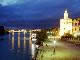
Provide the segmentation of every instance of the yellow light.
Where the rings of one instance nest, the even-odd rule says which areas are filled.
[[[14,50],[14,31],[12,34],[12,47]]]
[[[54,40],[54,46],[56,44],[56,40]]]
[[[20,32],[18,32],[18,48],[20,48]]]

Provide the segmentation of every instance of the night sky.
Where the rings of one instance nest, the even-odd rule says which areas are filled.
[[[54,25],[57,25],[59,23],[59,19],[62,18],[63,18],[63,14],[65,9],[67,9],[70,14],[69,15],[70,18],[75,18],[80,16],[80,0],[0,0],[0,23],[3,24],[1,23],[11,24],[15,24],[19,25],[24,26],[24,24],[31,26],[33,25],[33,27],[37,25],[41,28],[42,25],[42,28],[46,26],[46,27],[50,27]],[[36,26],[35,28],[37,28]]]

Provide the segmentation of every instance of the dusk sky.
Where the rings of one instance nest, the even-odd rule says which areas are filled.
[[[20,23],[25,22],[26,25],[28,22],[35,24],[35,21],[38,25],[39,21],[41,23],[47,24],[51,24],[54,25],[57,20],[59,23],[59,19],[62,18],[63,18],[63,14],[65,9],[67,9],[69,13],[70,18],[73,18],[80,17],[80,0],[0,0],[0,22],[4,23],[2,22],[8,22],[9,23],[10,22],[15,23],[13,22],[18,23],[16,22]]]

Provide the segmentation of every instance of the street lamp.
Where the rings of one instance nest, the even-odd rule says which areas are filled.
[[[54,40],[54,46],[56,44],[56,40]]]
[[[55,52],[56,40],[53,41],[54,47],[53,54],[55,54]]]

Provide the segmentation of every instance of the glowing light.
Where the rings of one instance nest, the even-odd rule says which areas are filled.
[[[20,32],[18,32],[18,48],[20,48]]]
[[[12,34],[12,48],[14,48],[14,31]]]
[[[30,35],[29,40],[30,48],[32,48],[32,43],[31,36],[31,32],[30,30]]]
[[[80,32],[76,32],[74,35],[74,37],[80,36]]]
[[[56,40],[54,40],[54,46],[56,44]]]
[[[37,34],[33,33],[31,39],[32,37],[32,41],[36,41],[37,39],[36,40],[36,35]]]
[[[54,50],[56,46],[56,40],[54,40],[53,42]]]
[[[40,45],[36,45],[36,48],[40,47],[38,46]]]
[[[25,31],[23,28],[21,31]]]
[[[64,17],[64,19],[67,19],[68,18],[68,14],[67,10],[65,10]]]
[[[34,56],[35,52],[35,46],[36,45],[32,44],[32,56]]]
[[[25,31],[24,34],[24,48],[26,48],[26,42]]]

